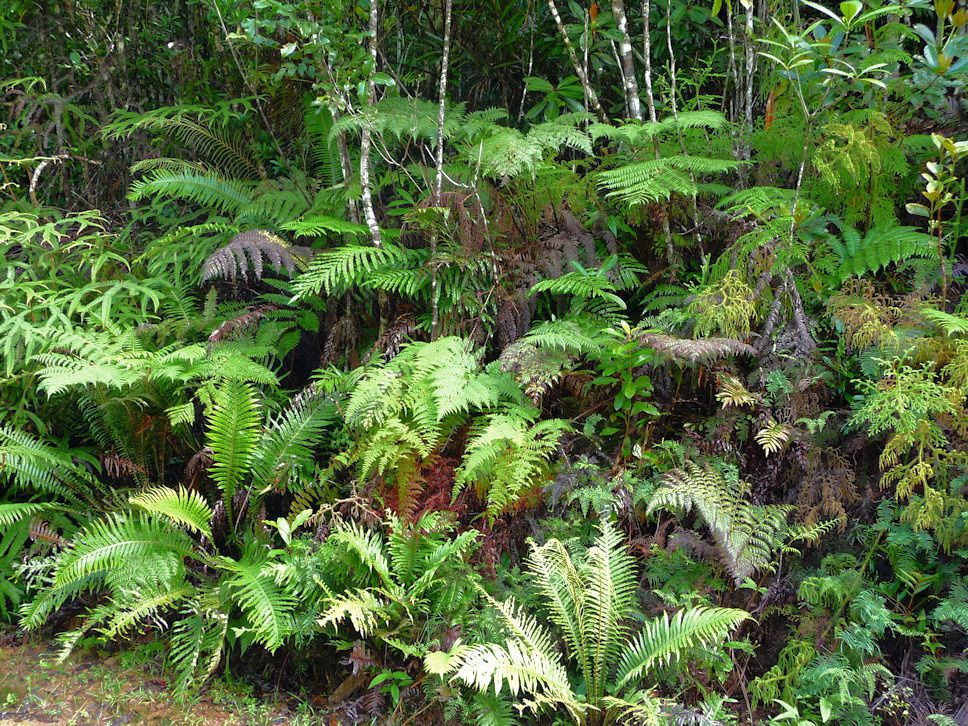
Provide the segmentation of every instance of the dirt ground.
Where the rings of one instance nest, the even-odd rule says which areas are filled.
[[[268,702],[221,682],[214,683],[201,698],[180,703],[172,698],[156,658],[126,654],[85,653],[72,655],[65,663],[56,663],[55,644],[4,644],[0,641],[0,726],[53,724],[121,726],[125,724],[147,724],[151,726],[228,724],[253,725],[324,723],[309,712],[294,712],[284,704]]]

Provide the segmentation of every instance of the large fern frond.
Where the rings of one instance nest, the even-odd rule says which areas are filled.
[[[251,385],[228,380],[216,393],[209,421],[207,441],[212,451],[211,475],[221,489],[228,506],[237,488],[249,471],[258,441],[261,418],[255,390]]]
[[[307,248],[292,246],[274,234],[263,230],[253,230],[236,235],[231,241],[211,254],[205,261],[201,269],[201,281],[206,282],[216,278],[232,280],[251,277],[257,280],[262,280],[265,262],[280,272],[284,269],[291,275],[302,264],[304,258],[310,253]]]
[[[225,179],[211,174],[192,171],[169,171],[159,168],[133,183],[128,196],[133,202],[155,197],[193,202],[202,206],[224,212],[235,212],[253,202],[247,189],[248,185],[242,182]]]
[[[167,518],[176,526],[183,526],[192,532],[198,532],[211,539],[210,521],[212,516],[212,509],[202,496],[197,492],[180,487],[176,490],[168,487],[152,487],[129,499],[132,505],[151,514],[158,514]]]
[[[675,659],[681,657],[692,648],[720,643],[741,622],[750,617],[745,611],[728,608],[692,608],[678,611],[670,617],[668,613],[646,623],[620,660],[616,674],[616,685],[620,688],[633,684],[648,671],[656,667],[667,665]]]

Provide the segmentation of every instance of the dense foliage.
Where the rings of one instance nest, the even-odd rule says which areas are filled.
[[[968,14],[951,0],[848,0],[833,8],[805,0],[687,3],[464,0],[181,0],[166,2],[7,0],[0,8],[0,169],[0,621],[75,648],[155,646],[173,692],[190,698],[221,674],[268,678],[309,696],[324,723],[459,724],[968,724],[968,224],[963,213],[968,165]]]

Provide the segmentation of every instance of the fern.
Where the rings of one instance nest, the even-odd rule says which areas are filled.
[[[615,292],[616,288],[613,282],[606,277],[603,269],[587,270],[578,263],[573,261],[572,265],[575,269],[556,278],[539,281],[531,287],[529,295],[533,295],[541,292],[548,292],[554,295],[572,295],[582,300],[597,299],[604,301],[615,310],[626,310],[626,304]]]
[[[230,590],[234,599],[238,602],[246,621],[245,627],[235,632],[247,632],[271,652],[282,646],[293,628],[293,615],[297,602],[294,597],[280,586],[271,567],[265,547],[255,541],[246,546],[240,561],[223,558],[222,566],[228,575],[224,580],[224,586]]]
[[[133,201],[139,201],[152,197],[189,201],[221,212],[236,212],[253,202],[245,183],[224,179],[208,173],[200,173],[188,170],[172,172],[161,169],[152,172],[133,183],[128,196]]]
[[[236,490],[250,470],[256,450],[261,422],[255,390],[251,385],[235,382],[228,382],[217,391],[210,415],[207,439],[212,451],[211,475],[221,489],[227,509],[231,513],[231,504]]]
[[[26,493],[32,496],[38,494],[53,496],[70,505],[93,504],[102,492],[102,486],[87,466],[92,463],[84,452],[53,447],[27,433],[5,426],[0,426],[0,481],[5,482],[8,491]]]
[[[352,223],[336,217],[314,214],[309,214],[300,218],[281,225],[282,230],[290,231],[299,236],[317,238],[326,236],[330,233],[355,235],[364,234],[368,231],[365,226]]]
[[[178,695],[201,688],[217,668],[221,660],[223,643],[227,634],[229,618],[226,614],[217,612],[202,612],[194,609],[183,613],[184,617],[173,625],[171,642],[168,654],[168,662],[172,667],[176,675],[173,689]]]
[[[557,448],[558,441],[562,433],[571,428],[566,421],[558,419],[536,421],[538,410],[516,406],[486,416],[477,422],[468,441],[463,461],[455,479],[454,494],[455,498],[465,486],[474,483],[484,490],[487,504],[485,514],[492,522],[516,503],[522,495],[536,486],[547,476],[547,464]]]
[[[295,271],[309,251],[305,248],[293,247],[272,233],[261,230],[239,233],[226,245],[213,252],[205,261],[201,269],[201,281],[206,282],[216,278],[234,280],[251,276],[258,281],[262,279],[265,263],[272,265],[278,271],[286,270],[290,275]]]
[[[694,197],[701,191],[693,177],[700,175],[719,174],[735,169],[739,163],[732,160],[718,159],[680,155],[634,163],[599,173],[598,185],[607,192],[608,197],[617,199],[629,205],[652,203],[669,199],[674,194],[687,197]]]
[[[130,499],[131,504],[148,513],[162,515],[177,526],[183,526],[191,532],[198,532],[211,539],[210,521],[212,517],[212,510],[206,501],[196,492],[187,490],[182,487],[177,490],[166,487],[154,487],[146,490]]]
[[[655,492],[648,506],[649,514],[661,509],[685,513],[696,510],[709,530],[725,568],[739,585],[758,570],[769,568],[773,561],[773,554],[782,544],[787,534],[786,518],[793,507],[782,505],[753,505],[747,502],[748,484],[737,480],[731,480],[712,467],[688,463],[684,468],[671,471],[667,474],[661,487]]]
[[[842,225],[842,241],[832,237],[827,240],[837,260],[831,270],[834,285],[838,286],[851,277],[860,277],[877,273],[891,265],[915,258],[930,258],[936,254],[936,241],[931,236],[912,227],[894,226],[876,227],[870,230],[862,237],[858,231]]]
[[[254,162],[252,157],[225,128],[225,118],[219,119],[217,110],[195,106],[173,106],[154,109],[145,113],[117,111],[109,124],[105,125],[102,132],[106,139],[117,139],[127,137],[139,130],[148,130],[166,134],[194,151],[204,159],[228,174],[236,177],[257,176],[265,177],[265,173],[261,166]]]
[[[734,627],[749,616],[743,611],[727,609],[692,609],[646,622],[634,639],[629,640],[629,619],[635,612],[636,579],[633,562],[617,529],[604,522],[594,543],[577,562],[560,540],[551,539],[541,547],[532,542],[528,567],[550,619],[560,632],[569,657],[579,669],[581,687],[575,688],[548,631],[512,601],[499,602],[487,597],[498,613],[508,636],[505,644],[495,643],[458,647],[444,657],[440,666],[428,656],[427,663],[478,691],[501,693],[504,689],[526,709],[538,714],[547,707],[564,709],[577,723],[583,723],[588,712],[601,714],[607,722],[631,719],[649,706],[639,695],[638,684],[645,676],[695,647],[721,642]]]
[[[478,533],[471,529],[451,537],[453,526],[443,521],[439,513],[429,513],[409,524],[392,515],[388,517],[388,535],[366,530],[354,524],[339,524],[326,543],[326,550],[340,564],[325,575],[324,608],[318,621],[323,628],[348,621],[360,635],[377,638],[410,655],[424,655],[435,636],[427,631],[444,625],[455,608],[467,606],[474,594],[467,577],[466,559],[476,546]]]
[[[295,299],[316,295],[323,291],[328,295],[341,293],[353,286],[361,283],[370,272],[377,268],[391,265],[403,258],[403,250],[386,244],[380,247],[350,245],[317,253],[310,262],[305,272],[295,280],[292,287]]]
[[[313,446],[321,439],[323,431],[336,419],[335,407],[331,401],[314,392],[295,400],[286,410],[267,425],[252,454],[252,486],[263,492],[272,489],[291,489],[294,483],[302,483],[307,480],[313,457]]]

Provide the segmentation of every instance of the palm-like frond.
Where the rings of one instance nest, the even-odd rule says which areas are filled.
[[[168,487],[152,487],[129,499],[132,505],[151,514],[163,515],[177,526],[183,526],[192,532],[198,532],[211,539],[210,521],[212,516],[212,509],[202,496],[197,492],[180,487],[176,490]]]
[[[279,585],[273,572],[267,565],[267,549],[258,542],[252,542],[245,550],[241,559],[237,561],[222,557],[222,566],[230,575],[223,581],[231,591],[246,618],[247,626],[256,640],[271,652],[282,646],[292,629],[294,612],[297,603],[294,597]]]
[[[248,473],[255,453],[261,426],[261,417],[255,390],[251,385],[229,380],[217,391],[210,416],[207,441],[212,451],[211,475],[221,489],[228,506],[238,486]]]
[[[692,648],[720,643],[740,622],[750,617],[745,611],[728,608],[693,608],[678,611],[670,617],[668,613],[646,623],[620,660],[616,674],[616,684],[621,688],[635,683],[648,671],[659,666],[667,665],[675,659],[681,657]]]

